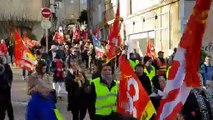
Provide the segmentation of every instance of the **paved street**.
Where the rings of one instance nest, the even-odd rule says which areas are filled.
[[[22,80],[21,75],[21,70],[20,68],[12,67],[12,68],[14,75],[14,79],[12,87],[12,100],[14,111],[15,120],[25,120],[26,109],[28,100],[29,100],[30,96],[27,95],[26,88],[26,82]],[[61,112],[64,118],[64,120],[71,120],[71,112],[69,112],[65,109],[67,109],[67,105],[66,94],[65,96],[64,94],[65,98],[63,101],[59,101],[57,104],[57,106]],[[89,120],[88,113],[85,119],[85,120]],[[6,115],[6,120],[8,120],[7,116]]]

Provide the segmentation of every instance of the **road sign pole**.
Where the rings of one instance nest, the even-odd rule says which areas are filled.
[[[46,53],[48,53],[48,30],[49,29],[45,28],[45,32],[46,36],[45,34],[46,38]]]

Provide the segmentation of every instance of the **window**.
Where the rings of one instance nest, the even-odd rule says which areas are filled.
[[[87,4],[87,0],[81,0],[81,4],[86,5]]]

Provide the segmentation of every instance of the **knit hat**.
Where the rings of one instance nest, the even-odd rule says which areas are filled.
[[[144,64],[146,64],[146,62],[150,60],[151,59],[153,59],[151,57],[147,56],[145,56],[143,60]]]

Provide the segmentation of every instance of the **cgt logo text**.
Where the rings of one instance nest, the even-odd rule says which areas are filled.
[[[128,106],[126,108],[126,112],[129,112],[132,116],[133,114],[133,117],[137,118],[137,109],[134,107],[134,103],[138,101],[139,99],[139,87],[137,82],[134,78],[130,78],[128,81],[127,86],[127,92],[126,92],[128,100]],[[129,91],[135,91],[134,93]],[[133,88],[135,90],[130,90]],[[131,87],[132,86],[134,87]]]

